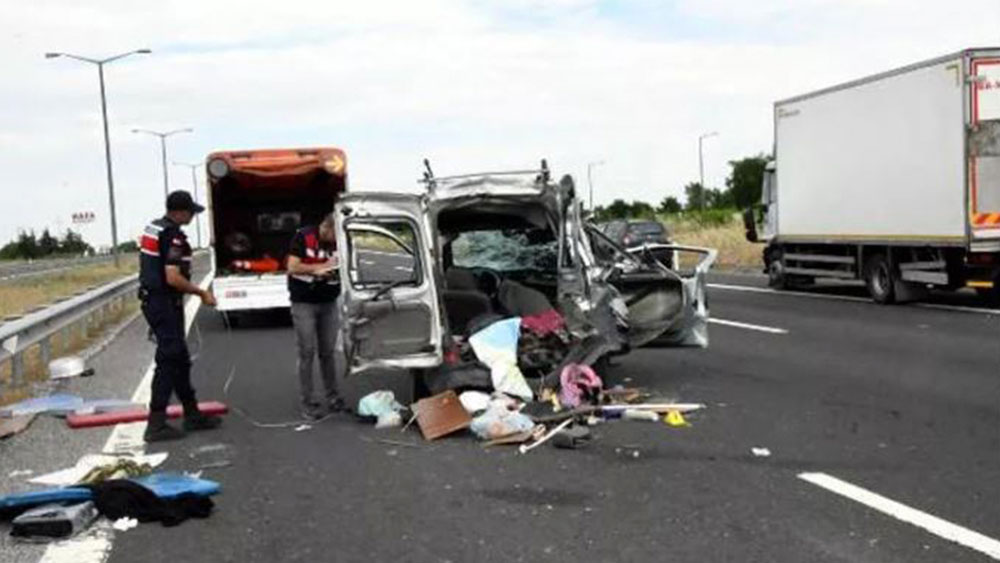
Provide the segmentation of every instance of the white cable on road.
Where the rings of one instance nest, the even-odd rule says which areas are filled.
[[[799,478],[903,521],[924,529],[938,536],[985,554],[1000,561],[1000,541],[913,508],[863,488],[823,473],[799,473]]]
[[[710,323],[756,331],[774,334],[787,334],[790,332],[786,329],[752,324],[716,318],[709,318],[708,321]]]

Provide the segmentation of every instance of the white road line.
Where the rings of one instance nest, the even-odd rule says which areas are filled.
[[[114,532],[107,519],[100,519],[87,533],[74,538],[49,545],[39,563],[104,563],[110,557]],[[102,450],[103,453],[124,453],[141,456],[146,451],[143,436],[146,426],[145,421],[136,423],[119,424],[114,427]],[[132,402],[146,404],[150,397],[150,385],[156,362],[151,362],[132,397]],[[190,297],[185,307],[185,334],[189,332],[201,303],[197,297]],[[214,279],[213,270],[198,285],[204,289],[208,287]]]
[[[708,283],[706,287],[717,289],[755,293],[798,296],[822,299],[838,300],[871,303],[871,299],[859,297],[836,295],[783,290],[781,291],[770,288],[764,288],[753,286],[747,286],[724,284]]]
[[[773,334],[787,334],[790,332],[785,329],[752,324],[715,318],[709,318],[708,322],[715,324],[758,331]]]
[[[1000,315],[1000,309],[991,309],[962,306],[924,303],[916,303],[915,306],[923,308],[931,309],[955,311],[972,313],[976,313],[994,315]]]
[[[871,299],[862,297],[804,292],[800,291],[778,290],[767,288],[726,284],[708,283],[706,287],[717,289],[755,293],[771,294],[804,297],[819,299],[849,301],[873,304]],[[926,303],[910,303],[910,305],[921,308],[993,315],[1000,315],[1000,309],[993,309],[964,306]]]
[[[918,510],[842,480],[823,473],[799,473],[799,478],[845,497],[863,504],[898,519],[924,529],[938,536],[983,553],[1000,561],[1000,541]]]

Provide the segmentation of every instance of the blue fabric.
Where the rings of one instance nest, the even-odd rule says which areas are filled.
[[[168,499],[177,497],[183,494],[189,493],[201,496],[210,496],[219,493],[221,489],[220,485],[215,482],[177,473],[155,473],[145,477],[131,479],[135,482],[153,491],[158,497]]]
[[[58,414],[65,414],[76,410],[84,405],[84,399],[78,396],[63,394],[54,394],[49,396],[31,399],[27,400],[0,408],[0,416],[6,417],[27,414],[51,412]]]
[[[28,507],[51,503],[64,502],[71,502],[92,500],[92,493],[90,489],[77,487],[70,487],[66,488],[52,489],[22,493],[8,495],[0,498],[0,509],[4,509],[18,507]]]
[[[183,494],[189,493],[201,496],[210,496],[219,493],[221,489],[219,483],[176,473],[157,473],[144,477],[131,480],[149,489],[160,498],[167,499],[175,498]],[[77,487],[60,488],[14,494],[0,497],[0,509],[20,507],[31,507],[49,503],[93,500],[92,492],[89,488]]]

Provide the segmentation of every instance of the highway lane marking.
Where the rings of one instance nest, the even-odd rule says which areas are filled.
[[[787,334],[790,332],[786,329],[752,324],[716,318],[709,318],[708,322],[715,324],[758,331],[773,334]]]
[[[49,545],[38,563],[105,563],[111,554],[114,531],[107,519],[101,518],[87,532],[74,538]],[[101,453],[141,455],[145,453],[145,444],[143,437],[146,427],[145,421],[135,423],[119,424],[114,427],[103,448]],[[150,385],[155,367],[155,362],[151,362],[132,396],[132,402],[145,404],[149,402],[151,388]],[[185,334],[189,333],[201,303],[199,298],[191,296],[185,306]],[[214,271],[210,271],[199,285],[203,289],[207,288],[214,280]]]
[[[873,304],[870,298],[865,298],[852,296],[812,293],[797,291],[777,290],[769,288],[763,288],[752,286],[745,286],[726,284],[708,283],[706,287],[717,289],[755,293],[796,296],[821,299],[848,301]],[[1000,315],[1000,309],[979,308],[966,306],[924,303],[909,303],[909,305],[920,308],[982,314],[993,315]]]
[[[924,529],[938,536],[985,554],[1000,561],[1000,541],[926,513],[873,492],[824,473],[799,473],[799,478],[832,492],[848,498],[900,520]]]

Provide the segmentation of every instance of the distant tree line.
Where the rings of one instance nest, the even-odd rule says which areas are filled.
[[[67,230],[61,238],[54,237],[46,228],[39,237],[32,231],[21,231],[16,238],[0,248],[0,259],[37,259],[62,255],[74,255],[93,254],[94,250],[92,246],[83,240],[81,235],[71,230]]]
[[[617,199],[607,206],[596,206],[592,215],[597,222],[629,218],[654,218],[658,215],[667,215],[685,212],[699,212],[703,210],[726,210],[745,209],[760,201],[763,174],[770,157],[764,154],[752,156],[729,162],[731,170],[725,182],[726,189],[706,188],[697,182],[688,183],[684,188],[685,201],[683,205],[676,196],[665,196],[656,207],[649,203],[641,201],[627,202],[621,199]]]

